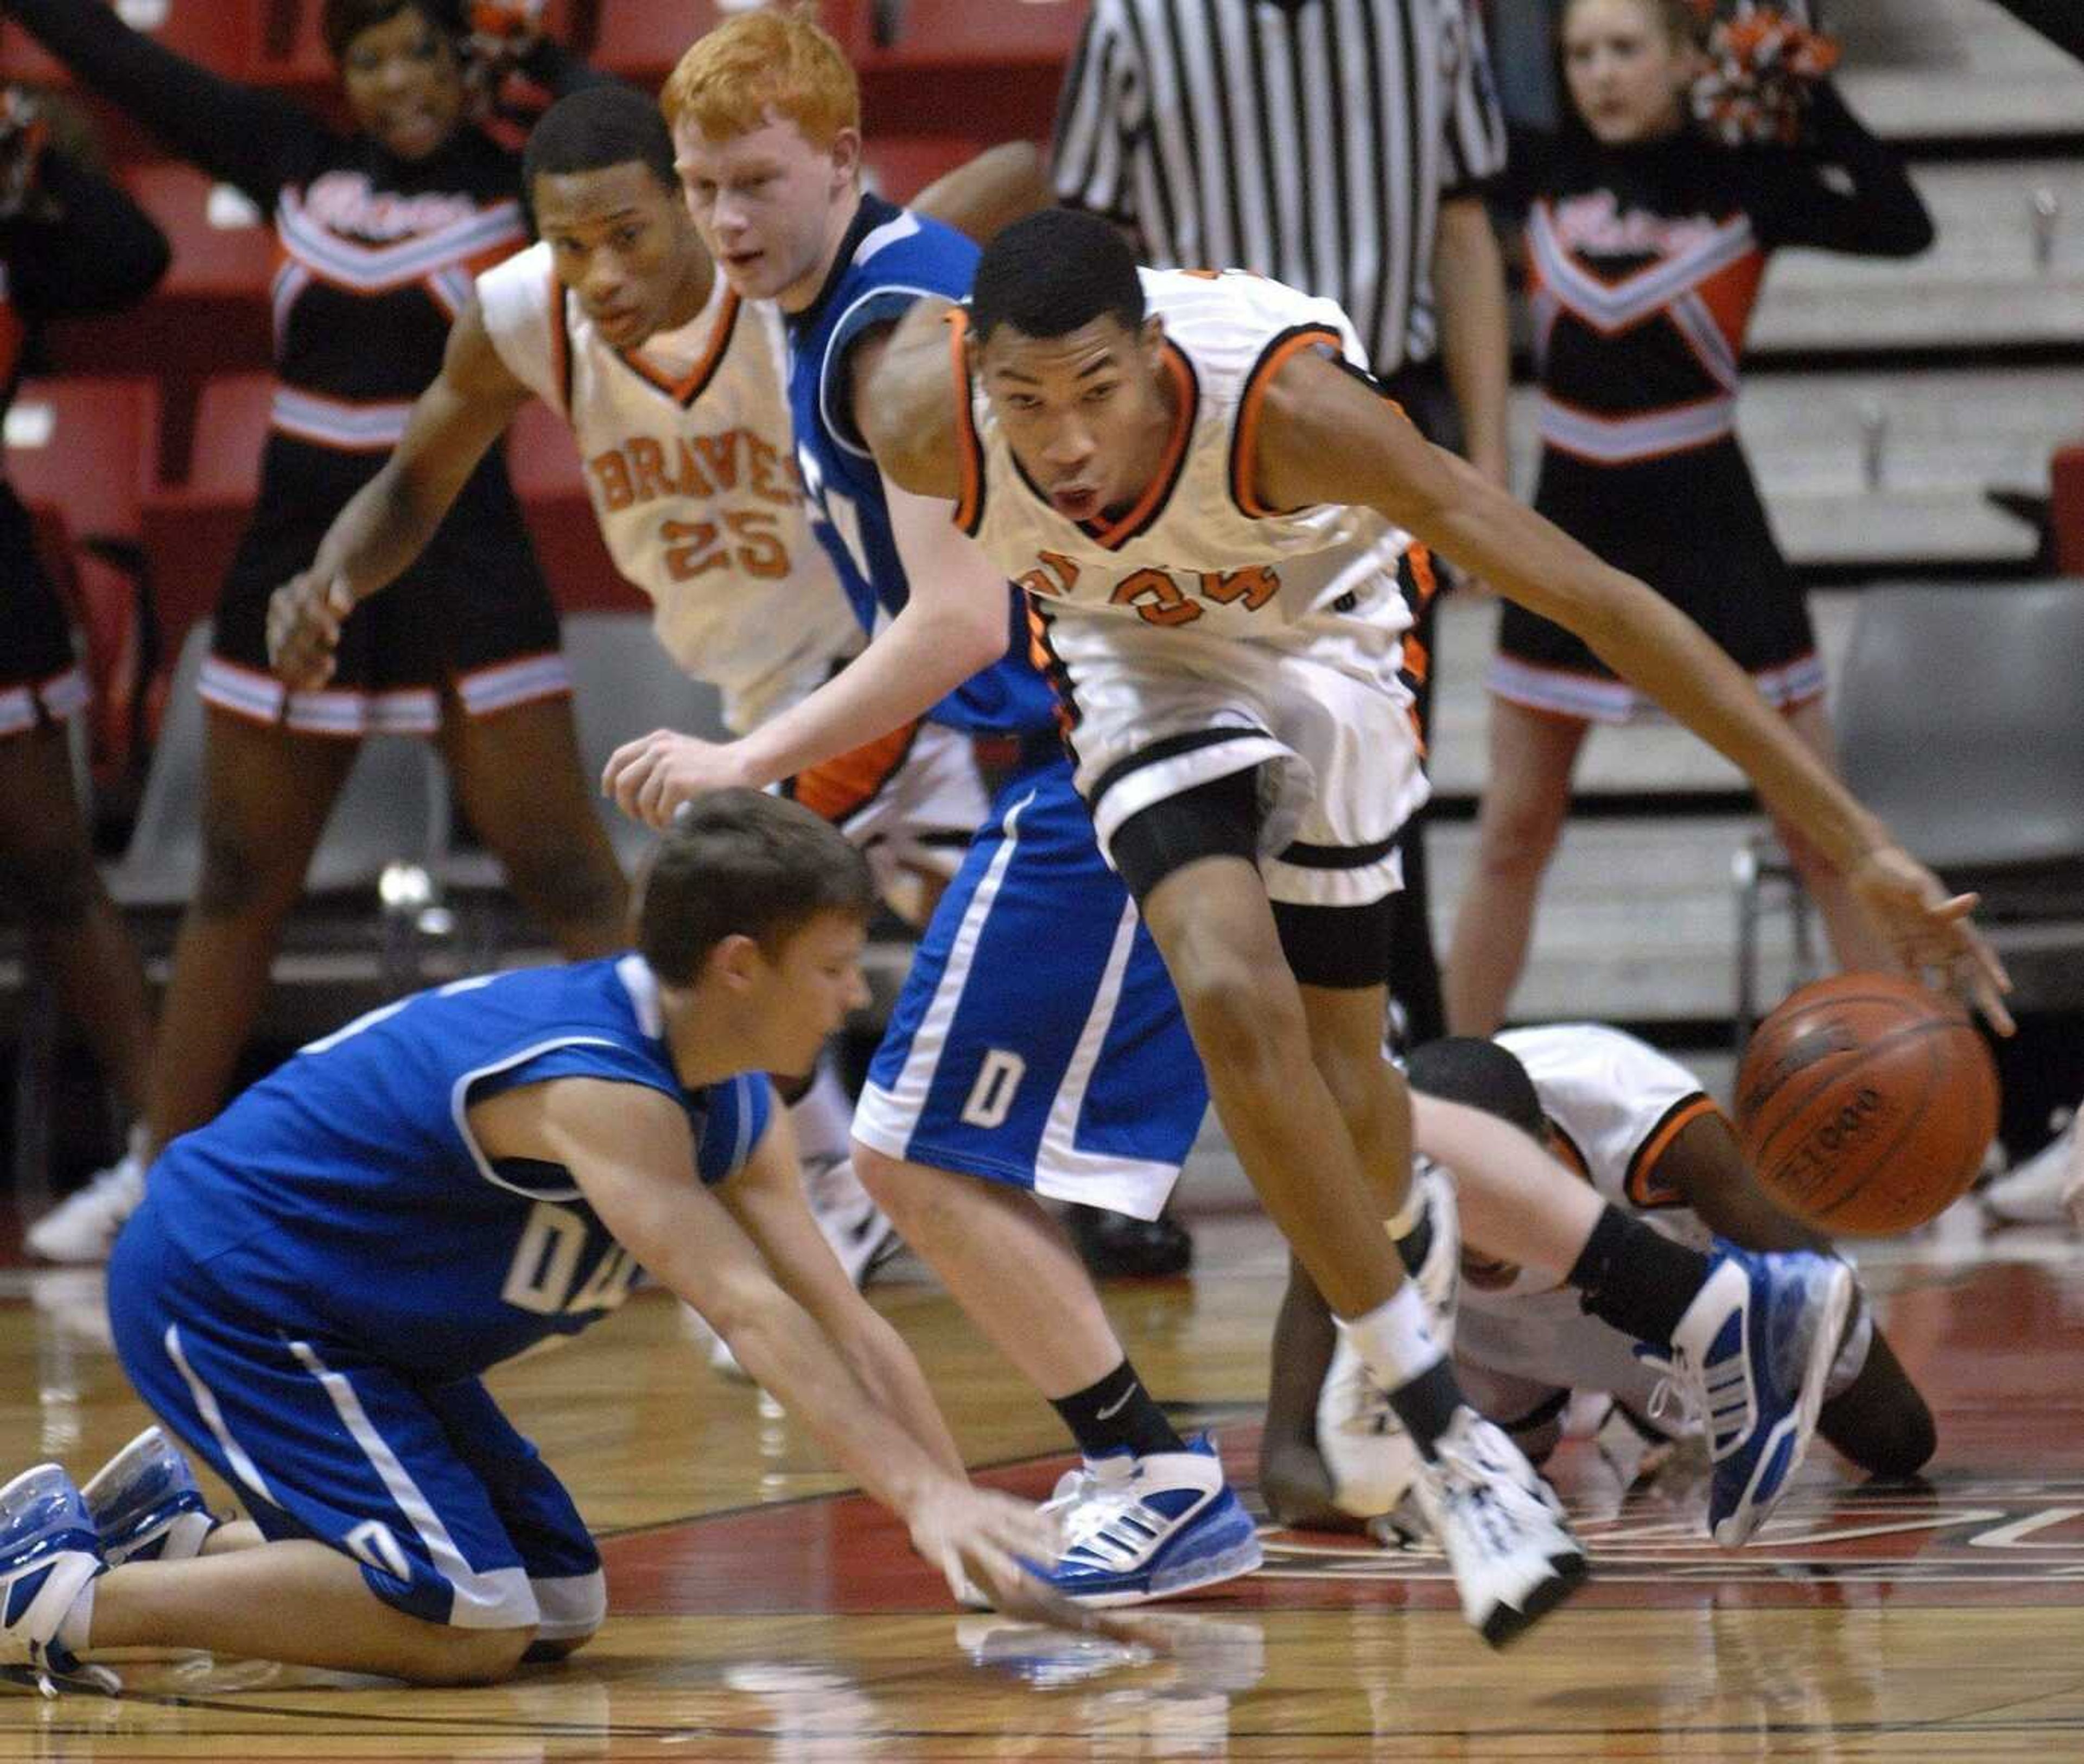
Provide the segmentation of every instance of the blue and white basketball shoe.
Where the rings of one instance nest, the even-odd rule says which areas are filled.
[[[1751,1253],[1718,1238],[1708,1278],[1679,1323],[1668,1362],[1650,1351],[1644,1358],[1668,1365],[1682,1406],[1697,1414],[1707,1434],[1712,1465],[1708,1520],[1714,1541],[1728,1548],[1744,1544],[1766,1520],[1804,1458],[1853,1302],[1855,1283],[1852,1269],[1836,1257],[1806,1252]]]
[[[82,1495],[61,1467],[49,1463],[25,1472],[0,1490],[0,1664],[30,1669],[43,1695],[57,1695],[53,1676],[81,1680],[111,1692],[120,1690],[120,1681],[104,1669],[86,1666],[57,1638],[61,1626],[86,1585],[104,1569],[96,1534]]]
[[[1226,1484],[1211,1435],[1203,1432],[1188,1441],[1185,1450],[1137,1457],[1125,1451],[1090,1460],[1064,1476],[1043,1510],[1057,1520],[1064,1538],[1063,1554],[1038,1573],[1065,1595],[1095,1607],[1126,1605],[1177,1596],[1251,1572],[1260,1565],[1264,1556],[1255,1525]]]
[[[184,1457],[156,1424],[142,1431],[97,1472],[80,1491],[98,1533],[104,1559],[112,1567],[129,1560],[179,1560],[197,1555],[216,1524]]]

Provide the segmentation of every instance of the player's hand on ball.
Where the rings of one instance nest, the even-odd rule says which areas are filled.
[[[1903,969],[1939,990],[1951,991],[1976,1007],[1998,1033],[2010,1035],[2015,1026],[2001,999],[2012,987],[2001,961],[1970,918],[1980,897],[1972,893],[1950,896],[1935,876],[1900,847],[1884,845],[1868,852],[1847,876],[1850,888]]]
[[[1135,1620],[1082,1605],[1035,1576],[1022,1562],[1051,1562],[1064,1546],[1056,1523],[1038,1507],[1002,1494],[951,1481],[921,1498],[907,1516],[913,1548],[942,1571],[953,1595],[960,1601],[971,1587],[985,1595],[994,1609],[1008,1617],[1170,1652],[1163,1638]]]
[[[661,729],[622,745],[611,757],[603,774],[602,790],[627,815],[663,831],[681,805],[706,792],[748,783],[735,744],[718,744]]]
[[[335,575],[306,570],[273,592],[266,616],[266,641],[270,664],[275,674],[292,689],[310,690],[324,686],[333,676],[342,626],[357,602],[346,581]]]

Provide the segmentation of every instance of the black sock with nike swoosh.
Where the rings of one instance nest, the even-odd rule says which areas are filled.
[[[1132,1363],[1125,1357],[1114,1370],[1085,1389],[1053,1401],[1053,1405],[1075,1437],[1083,1454],[1091,1459],[1125,1449],[1138,1457],[1185,1450],[1185,1444],[1143,1385]]]

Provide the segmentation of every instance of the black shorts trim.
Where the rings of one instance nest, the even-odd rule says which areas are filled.
[[[1270,740],[1263,730],[1247,727],[1226,727],[1180,733],[1160,739],[1119,761],[1100,775],[1086,795],[1089,808],[1095,812],[1109,791],[1134,773],[1187,753],[1242,739]]]
[[[1329,906],[1272,901],[1277,933],[1291,970],[1299,984],[1330,990],[1356,990],[1387,986],[1399,897],[1394,892],[1362,906]]]
[[[1571,1395],[1569,1389],[1557,1389],[1523,1414],[1502,1423],[1503,1431],[1510,1435],[1517,1436],[1531,1433],[1558,1419],[1568,1407]]]
[[[1330,871],[1366,868],[1380,863],[1399,848],[1405,835],[1404,828],[1387,837],[1359,846],[1332,846],[1295,842],[1278,854],[1275,861],[1298,868]]]

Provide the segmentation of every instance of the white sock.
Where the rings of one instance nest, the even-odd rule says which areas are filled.
[[[1440,1363],[1446,1357],[1434,1330],[1429,1311],[1413,1281],[1406,1280],[1391,1299],[1359,1317],[1336,1321],[1380,1389],[1396,1391]]]
[[[789,1109],[800,1158],[807,1164],[838,1160],[849,1156],[854,1105],[841,1081],[836,1058],[829,1049],[821,1055],[810,1089]]]
[[[1395,1215],[1385,1222],[1387,1232],[1393,1241],[1400,1241],[1417,1228],[1424,1216],[1425,1198],[1425,1191],[1414,1171],[1404,1200]]]
[[[97,1578],[87,1580],[59,1625],[55,1639],[60,1646],[77,1656],[83,1656],[88,1647]]]

